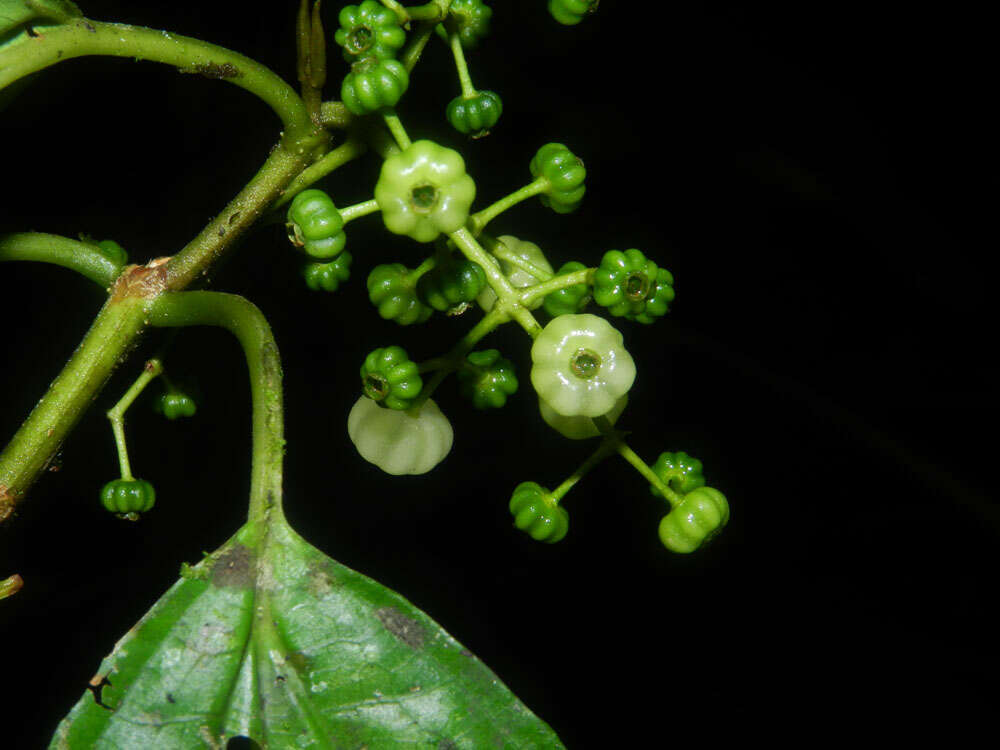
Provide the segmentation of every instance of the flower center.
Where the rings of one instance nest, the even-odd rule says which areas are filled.
[[[625,296],[631,301],[641,301],[645,299],[649,291],[650,286],[648,278],[645,274],[638,272],[633,272],[627,276],[624,284]]]
[[[390,389],[387,381],[383,378],[374,374],[369,374],[364,379],[363,388],[366,395],[376,401],[382,401],[388,394]]]
[[[373,35],[371,30],[366,27],[362,26],[355,29],[347,36],[345,46],[350,54],[359,55],[365,51],[371,46]]]
[[[430,212],[437,202],[438,198],[438,192],[436,187],[432,185],[426,184],[414,188],[411,192],[411,203],[413,208],[416,212],[425,214]]]
[[[573,356],[570,362],[570,369],[577,378],[584,379],[589,379],[597,375],[602,364],[600,356],[593,351],[581,348]]]

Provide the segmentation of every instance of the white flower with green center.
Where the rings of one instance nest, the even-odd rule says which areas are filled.
[[[603,318],[589,314],[558,316],[550,321],[534,341],[531,352],[532,360],[531,381],[538,395],[559,414],[569,417],[576,416],[597,417],[608,413],[631,387],[635,378],[636,368],[632,357],[624,347],[622,334]]]
[[[419,140],[384,161],[374,193],[386,227],[393,233],[407,235],[419,242],[431,242],[443,233],[453,232],[465,226],[476,191],[474,180],[465,172],[464,161],[459,153],[427,140]]]

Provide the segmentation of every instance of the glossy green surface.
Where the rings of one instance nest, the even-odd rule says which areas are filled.
[[[335,292],[341,284],[349,280],[352,257],[350,253],[343,251],[333,261],[326,263],[306,263],[302,269],[302,274],[308,288],[315,291]]]
[[[443,25],[443,29],[439,27],[440,33],[445,37],[445,31],[457,32],[463,49],[473,49],[480,40],[489,34],[492,9],[482,0],[452,0],[447,17]]]
[[[464,160],[459,153],[428,140],[419,140],[384,161],[375,187],[374,196],[381,210],[385,225],[391,232],[409,236],[419,242],[430,242],[443,233],[453,232],[464,226],[476,193],[475,182],[466,174]]]
[[[580,23],[587,15],[596,11],[600,0],[548,0],[548,9],[551,16],[560,23],[566,25],[575,25]]]
[[[128,261],[128,254],[120,244],[113,240],[109,239],[98,241],[97,247],[106,257],[117,265],[124,266]]]
[[[302,248],[310,257],[326,260],[334,258],[343,251],[346,241],[343,217],[327,193],[318,189],[307,189],[297,194],[292,201],[287,212],[287,225],[289,239],[295,245]]]
[[[529,167],[532,176],[536,178],[543,177],[550,183],[547,189],[540,197],[542,203],[557,213],[567,213],[576,209],[582,200],[585,192],[586,170],[582,161],[561,143],[548,143],[540,148],[530,162]]]
[[[457,96],[448,104],[446,112],[449,123],[459,132],[477,138],[485,136],[497,123],[502,113],[502,102],[500,96],[491,91],[480,91],[471,97]]]
[[[569,521],[568,512],[553,501],[547,489],[534,482],[523,482],[515,488],[508,507],[514,518],[515,526],[537,541],[555,543],[563,539],[568,531]]]
[[[394,58],[386,58],[366,57],[353,64],[351,71],[344,78],[341,89],[341,98],[345,106],[352,114],[361,115],[372,113],[382,108],[395,106],[409,86],[409,75],[404,65]]]
[[[162,750],[227,747],[228,740],[243,736],[264,749],[321,748],[328,750],[411,748],[474,750],[485,748],[563,748],[556,734],[512,694],[499,678],[432,619],[396,593],[327,557],[303,540],[279,516],[260,540],[249,526],[197,565],[185,567],[183,575],[115,646],[93,679],[101,704],[87,688],[52,738],[50,748],[108,748]]]
[[[669,306],[676,296],[673,286],[674,281],[672,275],[667,269],[660,267],[657,272],[652,291],[646,300],[644,310],[634,316],[634,320],[640,323],[649,324],[666,314],[669,310]]]
[[[422,276],[417,283],[416,288],[419,299],[438,311],[445,312],[465,303],[473,301],[486,285],[486,276],[481,266],[465,258],[451,257]]]
[[[585,416],[564,416],[555,411],[547,402],[539,397],[539,411],[544,421],[551,427],[567,438],[577,440],[596,437],[601,434],[594,422],[593,418]],[[628,403],[628,395],[624,394],[609,411],[602,416],[609,420],[612,425],[616,423]]]
[[[467,357],[467,363],[458,372],[460,393],[472,402],[475,408],[482,410],[503,407],[508,397],[516,392],[519,384],[515,374],[514,367],[510,360],[503,358],[498,350],[490,349],[471,353]]]
[[[347,5],[339,13],[340,28],[334,33],[334,41],[341,47],[345,61],[352,62],[360,58],[371,57],[379,59],[394,58],[405,42],[406,36],[394,12],[374,0],[364,0],[358,5]]]
[[[180,391],[172,390],[159,395],[154,403],[154,410],[171,421],[181,418],[191,417],[195,415],[197,408],[196,402],[187,394]]]
[[[591,298],[590,288],[587,284],[581,283],[560,289],[547,295],[544,299],[543,306],[546,312],[553,317],[569,314],[575,314],[581,312],[589,302]],[[585,264],[575,261],[569,261],[559,268],[557,275],[566,274],[586,269]]]
[[[593,297],[595,302],[605,308],[613,315],[634,319],[646,310],[647,302],[653,295],[659,269],[657,265],[636,248],[623,251],[612,250],[605,253],[593,276]]]
[[[594,417],[606,414],[631,387],[635,378],[636,370],[632,357],[624,347],[622,334],[603,318],[588,314],[558,316],[549,322],[535,340],[531,350],[532,361],[531,380],[537,394],[561,415]],[[581,354],[585,354],[591,367],[584,373],[574,366]]]
[[[512,235],[502,235],[496,239],[503,247],[513,255],[537,268],[552,274],[553,269],[540,247],[536,244]],[[540,279],[527,271],[506,260],[502,259],[494,262],[514,288],[524,288],[538,283]],[[497,298],[492,288],[486,287],[476,299],[486,312],[493,308]],[[529,305],[529,309],[533,310],[539,308],[543,303],[543,299],[538,299]]]
[[[693,552],[718,533],[728,522],[730,514],[729,505],[724,495],[713,488],[704,486],[695,489],[686,495],[678,506],[663,518],[659,526],[659,536],[665,547],[673,552],[685,554]]]
[[[155,490],[150,482],[139,479],[117,479],[109,482],[102,488],[100,495],[101,503],[106,510],[120,516],[143,513],[149,511],[155,504]]]
[[[375,305],[382,319],[392,320],[402,325],[424,322],[434,311],[419,300],[408,268],[400,263],[378,265],[370,273],[366,281],[370,301]]]
[[[360,375],[365,395],[391,409],[403,410],[409,408],[420,393],[423,383],[418,371],[418,365],[411,361],[403,348],[398,346],[390,346],[376,349],[368,354],[360,369]]]
[[[453,443],[453,432],[450,422],[430,397],[419,406],[404,411],[382,408],[368,397],[362,396],[355,404],[348,417],[348,433],[360,455],[387,473],[394,475],[418,475],[430,471],[448,455]]]
[[[685,494],[705,485],[702,462],[682,451],[661,453],[656,461],[651,467],[662,482],[678,493]],[[662,497],[662,493],[650,484],[650,491],[656,497]]]

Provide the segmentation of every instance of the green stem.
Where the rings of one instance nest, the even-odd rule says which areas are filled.
[[[465,359],[479,341],[508,319],[507,314],[495,306],[492,311],[486,315],[444,356],[427,361],[420,369],[430,370],[432,362],[436,371],[414,402],[414,407],[419,407],[428,399],[447,376],[462,366]]]
[[[396,112],[392,109],[388,109],[383,112],[383,117],[386,124],[396,142],[401,149],[406,149],[411,145],[411,141]]]
[[[320,110],[320,124],[326,128],[341,130],[346,130],[355,122],[355,116],[339,101],[327,101],[321,103]]]
[[[411,34],[409,40],[398,58],[405,67],[408,73],[412,72],[438,22],[431,20],[421,22],[416,31]]]
[[[374,213],[380,210],[378,203],[373,199],[350,206],[340,210],[340,213],[345,223]]]
[[[505,243],[498,240],[492,240],[489,244],[489,251],[493,256],[510,264],[518,268],[536,279],[543,281],[551,280],[555,275],[551,272],[533,264],[510,250]]]
[[[396,0],[380,0],[381,4],[395,13],[400,24],[404,24],[408,22],[409,17],[405,8],[402,4]]]
[[[327,153],[315,162],[300,172],[287,186],[280,197],[273,204],[273,209],[277,209],[287,204],[298,194],[313,184],[342,166],[364,154],[367,148],[363,142],[354,138],[350,138],[341,145]]]
[[[643,460],[623,441],[619,441],[616,446],[617,452],[629,463],[652,485],[668,500],[672,507],[678,507],[683,497],[675,492],[661,480]]]
[[[602,442],[598,449],[577,468],[572,475],[562,482],[550,495],[554,502],[558,504],[574,485],[578,482],[592,469],[609,455],[615,451],[618,440],[617,436],[608,436]]]
[[[167,267],[167,283],[170,291],[182,290],[201,275],[259,219],[266,208],[274,202],[309,161],[309,151],[302,141],[287,142],[287,136],[272,153],[254,177],[200,233],[171,259]]]
[[[1,581],[0,582],[0,600],[7,598],[18,592],[23,587],[23,580],[20,575],[15,574]]]
[[[124,414],[149,383],[163,372],[162,362],[154,357],[146,362],[143,371],[114,407],[107,412],[107,416],[111,423],[119,458],[121,478],[127,480],[133,480],[128,454],[124,430]]]
[[[434,268],[437,263],[436,257],[432,256],[423,260],[419,266],[407,273],[406,280],[407,284],[411,286],[415,286],[416,282],[425,274]]]
[[[549,187],[549,182],[545,177],[540,177],[527,185],[470,216],[472,232],[478,236],[489,222],[508,209],[525,200],[545,192]]]
[[[530,286],[521,293],[521,303],[529,308],[537,300],[555,291],[582,283],[589,283],[594,269],[584,269],[566,274],[555,276],[546,281]]]
[[[186,73],[195,73],[229,82],[254,94],[269,106],[280,118],[286,133],[301,133],[310,123],[304,103],[292,87],[265,66],[233,51],[196,39],[162,31],[122,24],[107,23],[80,18],[66,24],[50,27],[27,43],[0,48],[0,89],[25,76],[60,62],[82,56],[101,55],[159,62],[174,66]]]
[[[405,8],[408,19],[412,21],[425,21],[437,23],[444,19],[450,5],[450,0],[433,0],[423,5]]]
[[[506,315],[518,322],[531,338],[535,338],[543,329],[528,309],[521,304],[519,291],[514,288],[492,258],[481,246],[467,229],[463,228],[448,235],[467,258],[477,263],[483,268],[490,286],[498,297],[493,310],[500,310]]]
[[[9,261],[34,261],[54,264],[76,271],[105,289],[109,288],[122,268],[109,259],[93,245],[52,234],[26,232],[0,236],[0,262]]]
[[[90,329],[70,360],[0,455],[0,522],[7,518],[27,489],[45,468],[70,430],[98,393],[119,361],[125,357],[139,335],[144,330],[149,299],[136,296],[111,297],[95,319]]]
[[[282,374],[278,350],[269,325],[259,309],[243,297],[219,292],[194,291],[160,295],[149,311],[150,325],[161,327],[179,327],[197,325],[209,325],[222,327],[234,334],[243,348],[249,371],[252,402],[253,444],[249,520],[251,524],[264,524],[283,519],[282,502],[282,464],[284,448],[283,427]]]
[[[461,43],[459,34],[456,32],[449,33],[449,45],[451,49],[460,83],[462,95],[466,99],[474,97],[477,93],[471,79]]]

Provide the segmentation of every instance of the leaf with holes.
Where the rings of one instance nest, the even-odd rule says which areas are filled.
[[[394,592],[321,554],[282,521],[271,520],[264,532],[249,523],[226,544],[185,574],[116,645],[85,693],[56,730],[50,748],[223,748],[231,737],[248,737],[264,748],[380,748],[406,746],[434,748],[563,748],[555,733],[520,702],[493,673],[430,618]]]

